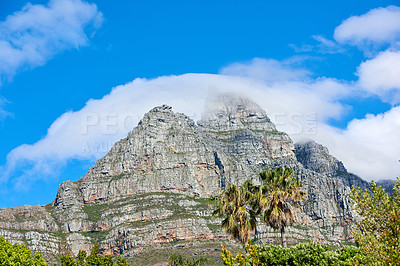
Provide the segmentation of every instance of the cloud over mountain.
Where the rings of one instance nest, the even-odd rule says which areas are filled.
[[[336,28],[334,37],[337,43],[318,38],[320,42],[336,50],[336,44],[349,44],[361,47],[386,44],[391,47],[360,63],[357,72],[359,79],[353,82],[326,77],[314,77],[308,69],[299,66],[295,58],[282,60],[256,58],[248,62],[238,62],[222,68],[219,74],[188,74],[176,76],[164,76],[153,79],[136,79],[130,83],[113,88],[111,92],[100,99],[90,99],[81,110],[66,112],[53,122],[45,136],[35,143],[22,145],[9,152],[3,171],[3,181],[10,177],[22,180],[48,177],[72,159],[93,160],[100,158],[110,149],[113,143],[126,135],[138,122],[145,112],[157,105],[168,104],[176,111],[185,113],[195,120],[199,119],[208,93],[216,91],[244,94],[255,100],[267,113],[278,129],[287,132],[295,141],[307,138],[315,139],[330,149],[331,153],[341,160],[349,170],[367,179],[393,178],[399,171],[400,148],[396,140],[399,131],[400,109],[395,106],[400,100],[398,92],[400,88],[400,57],[396,44],[399,40],[400,23],[391,24],[387,17],[396,22],[400,11],[397,6],[370,10],[365,14],[349,18]],[[31,67],[39,65],[60,50],[84,45],[88,42],[84,29],[86,25],[96,26],[96,21],[101,21],[101,15],[95,5],[75,0],[53,0],[48,7],[29,5],[3,22],[2,27],[11,35],[19,30],[26,33],[23,38],[14,37],[15,44],[0,42],[19,58],[6,58],[0,67],[1,73],[9,74],[26,64]],[[364,118],[351,120],[345,129],[330,126],[330,121],[341,118],[350,108],[344,101],[361,95],[365,97],[376,96],[395,105],[392,109],[377,115],[367,114]],[[37,13],[52,14],[47,16],[50,21],[61,18],[72,25],[71,33],[59,33],[41,26],[35,21]],[[59,3],[70,3],[69,13],[76,19],[64,19],[58,8]],[[34,51],[32,58],[23,56],[28,49]],[[49,37],[43,40],[39,38],[44,31]],[[33,40],[32,46],[22,44],[29,39]],[[18,21],[25,21],[25,27],[18,27]],[[53,43],[62,48],[51,48]],[[31,34],[30,27],[35,29]],[[38,28],[31,26],[38,24]]]

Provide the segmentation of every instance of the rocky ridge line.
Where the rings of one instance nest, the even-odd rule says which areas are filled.
[[[339,244],[352,240],[351,227],[356,215],[350,207],[349,194],[351,185],[365,184],[360,178],[348,173],[341,162],[330,156],[326,148],[313,142],[294,145],[288,135],[278,131],[262,109],[252,101],[244,97],[228,95],[220,95],[211,100],[202,119],[197,124],[184,114],[173,112],[171,107],[165,105],[156,107],[149,111],[127,137],[114,144],[111,150],[101,159],[77,182],[66,181],[61,184],[54,203],[43,206],[7,208],[0,209],[0,234],[16,242],[25,243],[33,250],[45,253],[49,260],[57,260],[53,255],[69,251],[76,255],[79,249],[89,250],[93,243],[98,243],[103,253],[131,257],[163,243],[179,243],[183,240],[188,240],[196,246],[211,240],[216,245],[228,237],[220,229],[218,220],[212,220],[205,198],[224,189],[227,183],[241,184],[248,179],[258,180],[257,175],[261,170],[279,167],[291,167],[305,186],[309,196],[302,204],[302,212],[298,213],[299,226],[289,229],[291,241],[310,239],[332,244]],[[274,232],[270,228],[259,229],[264,242],[273,241]]]

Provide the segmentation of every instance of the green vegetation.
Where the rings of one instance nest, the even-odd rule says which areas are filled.
[[[292,169],[287,169],[277,168],[276,170],[264,171],[259,174],[263,185],[255,192],[259,212],[263,212],[263,219],[264,223],[281,232],[281,237],[282,247],[286,247],[285,234],[285,227],[292,225],[295,219],[295,208],[300,207],[298,202],[305,198],[305,193],[299,188],[303,185],[291,174],[293,173]]]
[[[98,231],[82,232],[83,235],[87,237],[90,237],[90,239],[93,244],[97,244],[101,242],[101,241],[105,239],[110,230],[105,230],[103,231]]]
[[[281,243],[284,248],[286,244],[284,232],[285,227],[292,225],[295,218],[295,208],[299,206],[298,202],[304,199],[305,193],[299,188],[303,185],[292,176],[292,169],[287,169],[277,168],[276,170],[264,171],[260,173],[261,186],[256,186],[249,179],[240,187],[232,184],[228,184],[228,188],[220,193],[219,197],[212,198],[211,203],[214,208],[213,216],[220,216],[224,218],[221,224],[225,231],[244,245],[248,242],[250,231],[256,230],[256,215],[263,214],[262,219],[264,223],[281,232]]]
[[[292,170],[279,168],[274,170],[260,173],[261,186],[257,186],[247,180],[242,186],[228,185],[226,190],[221,192],[220,196],[211,200],[214,205],[214,215],[223,217],[222,226],[227,232],[243,244],[248,243],[245,254],[239,244],[228,240],[181,241],[160,244],[155,247],[146,247],[141,249],[141,253],[129,258],[132,265],[149,265],[168,261],[170,265],[249,265],[400,265],[400,179],[396,183],[393,194],[390,196],[372,181],[371,190],[352,189],[351,197],[354,202],[354,208],[362,218],[357,224],[354,234],[356,246],[346,246],[339,248],[312,242],[303,243],[287,248],[284,236],[284,228],[293,224],[294,218],[294,211],[299,201],[304,198],[300,183],[292,175]],[[159,219],[166,221],[201,217],[213,233],[221,230],[221,226],[214,223],[198,213],[207,211],[207,199],[187,196],[179,193],[151,192],[119,199],[110,204],[91,204],[84,207],[91,221],[96,222],[124,212],[128,209],[133,213],[148,212],[151,217],[153,209],[157,214],[160,210],[153,207],[162,204],[162,211],[168,210],[168,214]],[[0,236],[0,265],[47,265],[40,253],[33,254],[23,245],[13,244]],[[66,255],[57,258],[65,266],[108,265],[130,265],[126,259],[109,255],[101,256],[97,245],[95,245],[88,257],[85,251],[80,251],[77,257]],[[280,239],[283,246],[267,245],[253,245],[248,241],[253,231],[257,229],[257,218],[281,233],[281,238],[276,231],[276,244]],[[100,231],[95,226],[91,232],[83,232],[82,234],[91,238],[94,245],[102,242],[111,231]],[[137,221],[125,222],[125,225],[139,228],[149,223],[159,223],[159,221],[137,219]],[[65,240],[67,233],[51,232],[48,234]],[[297,229],[307,231],[309,227],[294,225]],[[146,234],[146,231],[137,230],[136,234]],[[53,206],[49,205],[45,208],[52,212]],[[223,242],[223,248],[216,248]],[[222,255],[222,260],[216,256]],[[18,232],[23,230],[13,230]]]
[[[207,131],[210,133],[220,135],[228,135],[235,134],[245,131],[245,129],[238,129],[236,130],[217,131]]]
[[[346,245],[338,249],[330,250],[329,246],[318,243],[301,243],[289,248],[271,245],[252,245],[250,241],[246,248],[247,254],[237,253],[236,257],[224,246],[220,255],[225,265],[400,265],[400,180],[398,179],[394,188],[394,193],[390,196],[379,186],[372,182],[371,185],[371,190],[362,191],[361,188],[352,188],[351,197],[354,202],[354,208],[363,219],[357,223],[357,227],[354,233],[357,247],[355,246]],[[265,213],[263,217],[268,217]],[[267,177],[263,179],[272,179]]]
[[[226,190],[222,191],[219,197],[214,198],[212,204],[214,204],[215,208],[213,215],[223,216],[224,218],[221,224],[225,231],[238,240],[244,245],[248,242],[250,231],[254,230],[256,225],[256,214],[252,207],[253,195],[247,188],[246,185],[240,187],[233,184],[228,184],[228,188]],[[252,185],[250,180],[245,183],[250,185]]]
[[[171,254],[181,255],[183,258],[195,261],[199,258],[206,258],[207,260],[204,265],[222,266],[223,262],[221,259],[221,245],[225,245],[230,250],[235,253],[243,250],[240,244],[234,242],[226,239],[222,239],[214,240],[210,239],[206,240],[195,241],[189,240],[166,243],[162,243],[156,246],[148,246],[141,250],[141,252],[129,257],[129,262],[133,265],[152,265],[156,264],[160,265],[168,263]]]
[[[94,245],[89,256],[88,257],[85,251],[80,250],[76,259],[72,257],[68,254],[69,255],[62,255],[60,259],[62,266],[128,266],[130,265],[126,259],[119,257],[114,257],[114,259],[111,255],[103,256],[99,256],[99,249],[97,245]]]
[[[127,178],[127,175],[123,173],[120,174],[115,176],[113,176],[110,181],[110,182],[118,180],[125,178]]]
[[[393,194],[390,197],[381,187],[376,185],[374,181],[371,184],[371,191],[367,190],[363,191],[359,188],[352,188],[351,198],[355,201],[355,208],[363,219],[357,223],[357,230],[353,233],[362,254],[365,255],[359,261],[360,264],[379,265],[400,265],[400,179],[398,179],[395,185]]]
[[[263,133],[277,135],[281,135],[284,133],[277,131],[269,131],[261,130],[257,130],[249,129],[253,132],[258,133]]]
[[[45,208],[47,212],[51,214],[55,208],[53,204],[51,203],[44,205],[44,209]]]
[[[88,215],[88,220],[94,222],[100,221],[102,213],[108,208],[108,204],[105,204],[93,203],[91,204],[85,204],[83,207],[84,212]]]
[[[270,266],[275,265],[338,265],[358,265],[354,263],[355,258],[359,255],[360,251],[357,247],[345,246],[339,249],[334,250],[330,250],[328,246],[318,243],[310,242],[308,243],[301,243],[288,248],[272,245],[253,245],[249,244],[246,248],[247,253],[245,254],[239,253],[234,257],[230,251],[224,247],[221,254],[223,260],[225,265],[244,265],[266,265]]]
[[[237,134],[247,130],[249,130],[255,133],[264,133],[268,134],[279,135],[284,134],[281,132],[276,130],[274,131],[259,130],[253,129],[236,129],[238,130],[234,130],[218,131],[209,131],[209,133],[225,136],[231,135],[233,134]]]
[[[37,253],[32,256],[31,252],[26,246],[17,244],[12,244],[7,240],[4,237],[0,236],[0,265],[21,265],[32,266],[47,265],[43,259],[41,253]]]

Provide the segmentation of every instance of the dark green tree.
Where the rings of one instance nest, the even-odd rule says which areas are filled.
[[[80,266],[84,266],[86,261],[87,254],[86,251],[82,250],[79,250],[79,252],[77,258],[77,265]]]
[[[125,258],[117,257],[117,259],[114,263],[115,266],[128,266],[130,265],[126,259]]]
[[[63,255],[60,257],[61,263],[62,266],[76,266],[77,264],[75,260],[70,254],[65,254],[67,255]]]
[[[394,191],[390,197],[380,186],[378,186],[372,181],[371,186],[371,191],[367,190],[363,191],[359,188],[352,188],[351,197],[354,201],[354,208],[363,219],[357,223],[357,229],[354,233],[354,236],[363,256],[359,263],[364,264],[400,265],[400,180],[398,179],[394,187]]]
[[[86,261],[85,266],[112,266],[114,263],[112,259],[112,256],[109,255],[105,256],[101,256],[100,253],[99,248],[97,244],[95,244],[91,250],[91,251],[90,255],[86,258]]]

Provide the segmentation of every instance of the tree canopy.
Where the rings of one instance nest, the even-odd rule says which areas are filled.
[[[25,246],[21,244],[12,244],[2,236],[0,236],[0,265],[8,265],[13,266],[11,265],[38,266],[47,265],[43,258],[41,253],[37,253],[33,255],[29,249]]]
[[[286,243],[284,235],[284,228],[291,225],[295,222],[295,209],[300,207],[299,202],[305,198],[305,192],[299,188],[303,185],[293,175],[292,169],[277,168],[277,169],[261,172],[260,177],[262,181],[261,193],[259,195],[259,209],[263,214],[263,222],[275,229],[281,231],[281,238],[282,246],[285,247]]]
[[[281,232],[282,242],[282,246],[286,245],[284,234],[284,227],[292,225],[295,219],[295,208],[299,207],[298,202],[304,199],[305,194],[300,188],[302,184],[294,177],[291,169],[276,168],[278,169],[261,172],[259,175],[261,186],[257,186],[249,180],[245,182],[242,186],[237,186],[229,183],[227,189],[222,191],[219,196],[214,198],[213,201],[215,207],[213,215],[223,216],[222,225],[226,232],[239,241],[244,245],[247,243],[250,233],[256,229],[257,215],[263,215],[263,221],[268,225]]]
[[[250,232],[255,229],[256,219],[255,211],[252,208],[253,194],[247,188],[252,183],[248,181],[241,187],[229,183],[227,189],[221,192],[219,197],[215,197],[212,201],[215,207],[213,214],[215,216],[223,216],[222,225],[225,231],[244,245],[248,242]]]
[[[400,265],[400,180],[398,179],[394,187],[394,191],[390,197],[382,188],[372,181],[371,186],[371,191],[358,188],[352,188],[351,197],[354,201],[354,208],[363,219],[357,223],[357,228],[354,233],[355,240],[364,255],[364,259],[367,259],[371,261],[364,261],[361,263],[375,264],[396,265]]]
[[[91,252],[88,257],[86,251],[80,250],[76,259],[70,256],[69,254],[61,256],[61,265],[64,266],[128,266],[130,265],[126,259],[120,257],[114,258],[110,255],[105,256],[101,256],[98,245],[95,244],[91,250]]]

